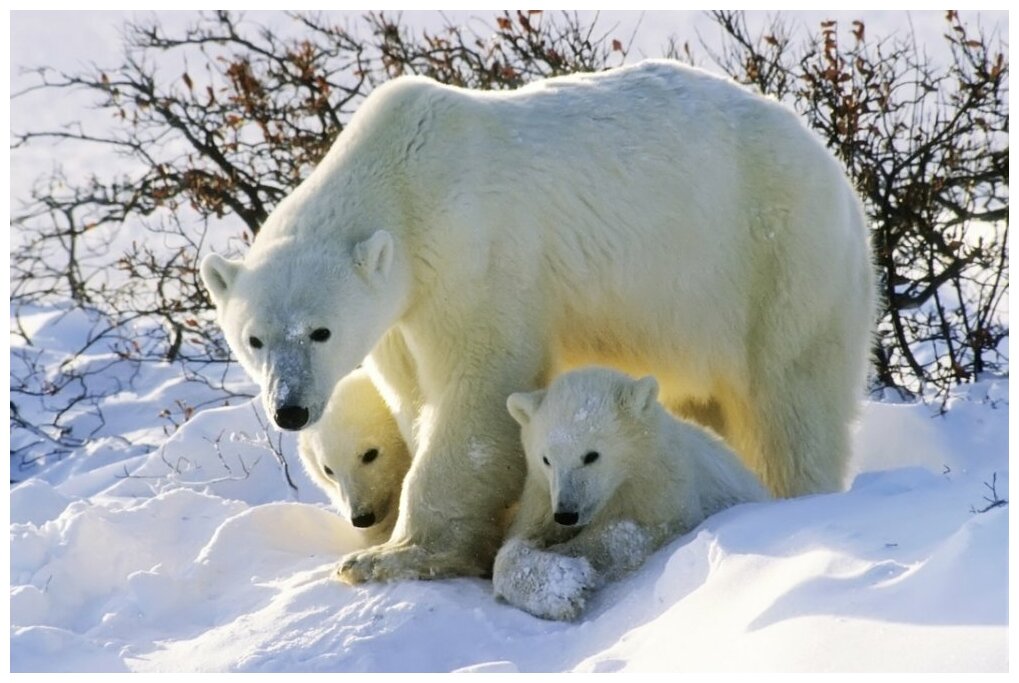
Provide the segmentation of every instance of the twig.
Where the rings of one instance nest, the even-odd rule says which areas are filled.
[[[288,463],[283,453],[282,441],[283,437],[282,433],[278,434],[278,444],[273,444],[270,428],[263,419],[256,406],[252,403],[251,405],[260,426],[261,426],[266,437],[266,442],[280,465],[286,481],[288,485],[296,495],[298,491],[298,487],[293,481],[290,474]]]
[[[971,506],[970,511],[975,514],[981,514],[995,508],[1007,505],[1008,501],[999,497],[996,491],[996,471],[992,475],[992,479],[991,483],[984,482],[984,486],[989,489],[992,497],[983,496],[983,499],[989,503],[981,509],[977,509]]]

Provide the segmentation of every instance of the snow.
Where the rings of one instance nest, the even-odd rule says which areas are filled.
[[[945,405],[866,403],[855,442],[854,477],[846,492],[747,505],[724,511],[659,551],[639,570],[591,595],[577,623],[544,622],[495,599],[490,581],[475,578],[349,587],[333,578],[338,557],[359,547],[360,534],[332,510],[298,466],[291,470],[299,492],[290,489],[264,435],[257,400],[198,413],[157,450],[131,461],[129,478],[113,469],[101,470],[106,487],[76,485],[77,475],[55,484],[32,478],[11,489],[11,665],[13,671],[570,671],[792,670],[797,671],[997,671],[1007,670],[1007,505],[981,512],[992,481],[999,497],[1008,499],[1007,380],[991,378],[956,391]],[[294,461],[292,443],[284,440],[283,451]]]
[[[17,404],[26,419],[61,412],[61,425],[88,442],[59,448],[48,444],[57,434],[30,435],[12,430],[10,508],[10,665],[12,671],[471,672],[584,671],[1008,671],[1008,505],[989,506],[994,499],[1008,499],[1008,379],[993,376],[955,389],[946,401],[907,404],[867,401],[861,413],[845,492],[745,505],[723,511],[658,551],[638,570],[588,596],[584,614],[574,623],[542,621],[495,598],[490,580],[468,579],[348,586],[333,577],[339,557],[362,546],[363,536],[335,512],[298,463],[294,436],[273,430],[252,384],[237,367],[211,368],[233,395],[185,376],[174,363],[122,363],[102,338],[89,345],[73,367],[60,364],[102,330],[103,319],[60,303],[20,310],[16,321],[33,342],[11,335],[12,378],[30,363],[45,368],[45,381],[64,387]],[[64,66],[115,61],[119,15],[28,13],[12,14],[12,82],[17,90],[31,81],[17,67],[45,63]],[[38,93],[12,101],[11,118],[17,130],[75,120],[88,101]],[[53,150],[39,146],[12,152],[12,198],[25,198],[34,179],[54,163]],[[118,160],[64,146],[59,157],[73,177]],[[677,26],[674,15],[648,14],[643,51],[652,53]],[[940,13],[913,13],[910,20],[934,42],[943,29]],[[85,379],[95,398],[70,404],[78,383],[60,384],[72,369]],[[867,12],[868,30],[902,21]],[[984,22],[1007,33],[1007,14],[990,13]],[[491,453],[477,442],[468,453],[481,461]],[[164,21],[184,21],[183,15],[163,15]],[[38,454],[20,463],[14,453]]]

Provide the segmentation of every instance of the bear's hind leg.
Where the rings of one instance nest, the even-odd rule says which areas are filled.
[[[849,458],[850,426],[860,400],[860,383],[854,375],[855,368],[847,368],[840,342],[826,343],[819,342],[807,347],[798,357],[780,367],[773,366],[759,372],[756,384],[738,407],[728,410],[730,443],[749,467],[758,474],[774,496],[782,498],[841,490]]]

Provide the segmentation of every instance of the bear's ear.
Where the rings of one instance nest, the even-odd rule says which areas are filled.
[[[507,408],[511,416],[522,426],[526,426],[530,421],[534,414],[540,406],[547,391],[543,389],[531,392],[518,392],[510,395],[507,400]]]
[[[229,260],[216,253],[210,253],[203,260],[200,267],[201,276],[205,285],[211,294],[215,304],[219,307],[227,300],[229,291],[243,263],[239,260]]]
[[[388,231],[380,230],[367,239],[355,245],[353,252],[353,259],[355,264],[367,278],[373,278],[377,276],[383,278],[387,276],[393,260],[395,248],[392,236]]]
[[[636,415],[641,415],[650,410],[657,400],[659,389],[658,381],[652,376],[648,376],[632,382],[624,389],[621,397],[622,403]]]

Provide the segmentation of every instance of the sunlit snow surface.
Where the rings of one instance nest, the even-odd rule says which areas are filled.
[[[14,671],[134,670],[265,671],[538,671],[827,670],[1002,671],[1007,669],[1007,504],[982,513],[993,477],[998,497],[1007,499],[1007,380],[987,380],[957,391],[940,417],[937,406],[867,403],[857,437],[853,479],[844,493],[742,506],[723,512],[655,554],[641,570],[595,594],[582,620],[573,624],[545,622],[494,600],[489,581],[470,579],[349,587],[332,578],[338,556],[359,546],[357,531],[331,511],[299,470],[294,472],[298,495],[287,486],[275,456],[258,437],[261,425],[252,403],[200,412],[158,450],[129,460],[130,478],[108,467],[71,476],[62,482],[28,480],[11,491],[11,663]],[[284,450],[296,464],[291,441],[284,440]],[[78,476],[93,479],[89,487],[75,486]]]

